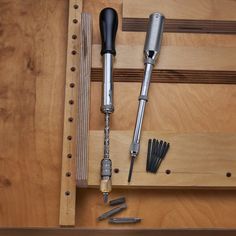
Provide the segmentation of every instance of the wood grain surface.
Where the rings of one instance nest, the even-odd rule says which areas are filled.
[[[110,155],[112,162],[113,170],[118,169],[118,173],[114,172],[112,179],[113,187],[136,188],[156,188],[160,187],[173,188],[229,188],[234,189],[236,186],[236,167],[234,169],[236,148],[236,134],[208,133],[162,133],[150,131],[141,132],[140,152],[134,165],[132,181],[128,184],[127,180],[130,163],[130,157],[129,150],[132,139],[133,131],[111,131],[110,145],[111,147]],[[88,185],[94,187],[98,187],[100,183],[100,162],[103,157],[103,131],[90,131],[89,169]],[[159,140],[163,140],[170,143],[170,148],[165,159],[158,170],[157,174],[147,173],[146,171],[147,149],[148,139],[155,138]]]
[[[149,100],[146,107],[145,114],[145,118],[143,122],[143,131],[156,131],[162,133],[168,132],[177,133],[183,132],[187,133],[192,132],[205,132],[236,133],[236,85],[214,85],[210,84],[206,85],[196,84],[162,84],[152,83],[149,92]],[[111,120],[111,130],[133,130],[135,123],[138,101],[141,83],[114,83],[114,94],[115,92],[114,103],[115,111],[112,115]],[[101,90],[101,83],[93,81],[91,89],[91,103],[90,130],[103,130],[104,123],[103,119],[103,115],[100,111],[100,104]]]
[[[63,0],[58,1],[50,0],[32,1],[2,0],[0,4],[0,15],[1,21],[0,32],[0,133],[2,138],[0,143],[1,157],[0,171],[1,175],[0,216],[0,227],[25,227],[29,226],[51,227],[58,226],[62,141],[63,114],[67,34],[68,2]],[[150,98],[144,123],[144,130],[154,130],[160,132],[236,132],[235,115],[235,97],[236,89],[235,85],[151,84]],[[112,198],[122,195],[127,196],[128,208],[123,214],[127,216],[140,216],[144,219],[141,225],[136,225],[134,229],[149,228],[218,228],[235,228],[236,209],[235,198],[236,191],[174,190],[139,190],[117,189],[112,192]],[[134,126],[140,83],[115,83],[115,111],[112,117],[112,130],[132,130]],[[95,218],[108,209],[102,203],[101,193],[96,189],[79,189],[77,193],[76,216],[76,226],[81,228],[86,227],[94,227],[98,229],[115,229],[106,222],[97,223]],[[218,46],[235,47],[235,37],[230,35],[216,35],[172,34],[168,33],[164,35],[163,45],[199,47]],[[93,39],[95,44],[100,44],[100,38],[98,24],[98,15],[101,9],[108,6],[116,8],[121,19],[122,0],[85,0],[84,5],[84,11],[93,14]],[[103,130],[103,117],[99,110],[101,86],[100,82],[93,82],[91,89],[91,105],[90,130]],[[142,45],[145,34],[139,33],[121,32],[121,22],[117,37],[117,43],[123,45],[135,44]],[[122,225],[116,229],[125,229]],[[148,115],[149,110],[155,112]],[[129,230],[135,226],[128,226]]]
[[[236,9],[236,5],[234,1],[226,0],[220,1],[204,0],[206,1],[188,0],[182,0],[178,1],[170,0],[165,1],[161,0],[146,0],[148,1],[136,0],[132,1],[128,0],[123,0],[122,29],[125,31],[146,31],[148,16],[154,12],[159,12],[165,15],[166,18],[164,30],[166,32],[176,32],[181,33],[185,32],[202,33],[211,33],[236,34],[236,18],[234,13]],[[211,10],[214,9],[214,12]]]
[[[235,1],[229,0],[177,0],[179,1],[171,0],[144,0],[146,1],[138,0],[123,0],[123,17],[135,17],[146,18],[149,14],[153,12],[158,11],[164,14],[166,18],[177,19],[184,19],[207,20],[226,20],[231,21],[236,20],[235,9],[236,11],[236,5]]]
[[[236,21],[214,20],[193,20],[185,19],[187,20],[181,19],[165,19],[164,28],[164,32],[183,33],[199,33],[204,34],[202,33],[221,34],[236,34]],[[127,17],[122,19],[122,30],[124,31],[139,32],[146,32],[148,24],[148,16],[147,14],[146,18],[129,18]]]
[[[213,47],[179,46],[162,46],[158,61],[156,64],[156,69],[182,70],[189,70],[230,71],[236,71],[236,47]],[[114,64],[114,68],[125,69],[144,69],[143,52],[143,45],[135,45],[133,44],[128,46],[124,45],[117,45],[116,47],[117,53]],[[102,68],[102,62],[100,54],[100,45],[93,45],[92,66],[94,68]]]
[[[175,46],[163,46],[157,63],[154,69],[152,82],[187,83],[229,83],[236,84],[236,47],[215,47]],[[115,81],[138,81],[142,80],[144,67],[143,56],[143,45],[133,45],[117,45],[117,55],[114,62],[115,74]],[[100,81],[102,80],[102,65],[101,58],[99,53],[100,45],[93,45],[92,69],[93,76],[93,80]]]
[[[151,83],[157,83],[186,83],[199,84],[197,83],[206,84],[236,84],[236,72],[232,71],[219,71],[197,70],[182,70],[154,69],[152,75]],[[114,69],[113,74],[113,78],[115,82],[141,82],[143,79],[144,69],[133,69],[121,68],[119,69]],[[102,82],[102,68],[92,68],[92,81],[98,82]]]
[[[0,146],[0,185],[1,189],[0,200],[0,225],[12,227],[33,226],[58,226],[59,210],[62,139],[64,100],[65,67],[67,32],[67,21],[68,5],[66,1],[58,1],[54,0],[46,1],[15,1],[5,0],[0,2],[0,79],[0,133],[1,137]]]
[[[206,228],[213,228],[217,230],[224,228],[230,229],[235,228],[235,210],[236,212],[235,197],[236,191],[232,190],[226,191],[212,190],[158,190],[148,189],[144,190],[124,189],[117,189],[112,191],[110,198],[113,199],[122,196],[126,197],[128,208],[116,217],[135,216],[143,218],[142,224],[113,226],[104,221],[98,222],[95,220],[88,221],[88,219],[96,217],[110,209],[108,206],[104,206],[102,196],[98,189],[79,189],[77,194],[78,200],[81,204],[77,204],[77,212],[83,212],[84,214],[77,218],[76,225],[80,227],[84,226],[95,227],[98,229],[132,229],[136,230],[144,228],[157,230],[163,228],[173,229]]]
[[[81,64],[80,69],[80,75],[78,89],[79,89],[78,94],[78,99],[79,103],[78,108],[79,109],[78,114],[78,123],[77,130],[78,128],[77,136],[78,134],[77,149],[77,162],[76,166],[77,170],[77,176],[76,178],[78,187],[87,187],[88,162],[89,142],[89,133],[90,99],[91,73],[92,41],[92,16],[87,13],[82,13],[81,24],[81,41],[80,60]]]

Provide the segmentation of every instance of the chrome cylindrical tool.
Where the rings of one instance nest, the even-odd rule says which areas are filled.
[[[160,51],[164,24],[164,16],[159,13],[154,13],[149,16],[148,29],[146,36],[145,44],[144,49],[144,62],[145,66],[144,77],[139,98],[139,103],[135,127],[134,131],[133,138],[130,148],[130,153],[131,161],[129,174],[128,179],[130,183],[132,174],[134,161],[138,155],[140,147],[140,141],[141,131],[143,120],[146,102],[148,101],[148,93],[152,72],[154,66]]]
[[[102,95],[101,110],[105,115],[104,141],[104,156],[101,162],[101,178],[100,189],[103,194],[104,202],[108,202],[108,194],[111,190],[112,186],[111,183],[112,167],[112,163],[110,159],[109,150],[109,143],[110,121],[110,114],[114,111],[113,100],[113,90],[112,67],[112,62],[113,58],[116,54],[115,45],[115,40],[118,24],[118,17],[117,13],[114,9],[110,8],[106,8],[101,11],[99,19],[100,23],[100,28],[102,44],[101,54],[103,57],[103,80]]]

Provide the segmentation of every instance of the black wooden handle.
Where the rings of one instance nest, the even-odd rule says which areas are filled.
[[[100,13],[99,22],[100,20],[100,28],[102,44],[101,55],[104,55],[105,53],[109,53],[115,56],[116,54],[115,45],[115,41],[118,24],[118,16],[116,11],[112,8],[104,8]]]

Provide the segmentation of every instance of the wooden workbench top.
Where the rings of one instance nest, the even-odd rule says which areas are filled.
[[[53,0],[27,1],[5,0],[0,2],[0,133],[1,137],[0,146],[0,227],[58,227],[60,186],[64,95],[67,34],[68,0]],[[236,214],[235,191],[181,190],[123,190],[117,189],[112,192],[112,197],[125,195],[128,202],[128,208],[124,215],[140,216],[145,220],[134,228],[236,228]],[[162,132],[215,132],[236,133],[236,85],[170,84],[156,84],[151,88],[158,97],[158,112],[157,119],[148,116],[143,125],[144,130],[149,130],[155,127],[155,131]],[[78,189],[77,194],[76,217],[76,227],[114,228],[105,222],[98,223],[95,219],[98,215],[106,210],[102,203],[101,193],[96,189]],[[236,48],[236,35],[179,34],[172,33],[165,34],[163,44],[165,46],[214,47],[229,47]],[[117,9],[121,20],[122,0],[85,0],[83,11],[92,13],[93,19],[93,44],[99,44],[98,15],[102,8],[109,5]],[[101,82],[93,82],[91,86],[91,107],[90,130],[103,130],[103,116],[99,113],[100,100],[96,98],[100,95]],[[112,130],[133,130],[135,116],[129,116],[123,110],[122,104],[130,98],[125,96],[121,104],[116,100],[116,110],[112,119]],[[122,32],[120,23],[116,42],[121,45],[127,45],[131,43],[142,45],[144,34],[137,38],[134,32]],[[115,97],[122,97],[130,83],[115,83]],[[140,85],[133,82],[130,94],[136,94]],[[137,99],[132,99],[130,110],[136,111]],[[148,109],[156,109],[153,102]],[[127,122],[119,122],[123,119]],[[191,110],[192,105],[195,109]]]

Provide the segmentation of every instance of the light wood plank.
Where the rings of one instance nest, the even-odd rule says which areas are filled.
[[[143,130],[150,131],[150,130],[162,133],[170,132],[174,133],[209,132],[223,132],[236,133],[236,85],[213,85],[209,84],[204,85],[198,84],[163,84],[151,83],[149,93],[149,100],[146,107],[145,116],[143,123]],[[115,111],[112,116],[111,123],[111,130],[131,130],[134,128],[138,103],[138,97],[140,90],[141,83],[120,83],[114,83],[114,90],[115,94],[114,101]],[[97,82],[93,82],[91,88],[91,97],[90,130],[103,130],[104,126],[103,121],[104,117],[100,111],[100,104],[101,90],[101,83]]]
[[[235,46],[236,41],[235,39],[236,35],[209,34],[181,33],[164,33],[162,45],[165,46],[171,45],[172,46],[193,46],[200,47],[205,46],[203,47],[210,46],[231,46],[229,47]],[[126,32],[122,31],[122,25],[123,21],[122,17],[123,13],[123,0],[110,0],[110,6],[116,9],[119,18],[118,31],[116,39],[117,46],[119,44],[127,45],[134,44],[143,44],[145,39],[145,32]],[[105,1],[86,0],[84,3],[84,9],[93,15],[93,44],[100,44],[99,18],[99,14],[102,9],[107,6],[107,2]],[[213,14],[214,12],[213,8],[212,10]],[[144,10],[148,7],[147,5]],[[148,15],[144,16],[147,17]]]
[[[77,146],[78,103],[78,84],[80,73],[80,31],[82,4],[82,0],[70,0],[69,3],[68,35],[67,57],[66,74],[65,99],[64,116],[63,136],[62,157],[61,187],[60,202],[60,209],[59,224],[63,226],[73,226],[75,223],[75,211],[76,189],[76,168]],[[75,55],[71,54],[74,49],[77,53]],[[69,121],[73,118],[73,122]],[[73,84],[75,86],[70,86]]]
[[[132,138],[132,132],[128,131],[112,131],[110,143],[111,147],[111,157],[113,164],[113,169],[118,168],[120,173],[114,173],[112,178],[113,186],[120,187],[157,187],[176,188],[180,187],[195,188],[236,188],[236,169],[235,165],[236,161],[235,155],[236,151],[236,134],[206,133],[178,133],[174,134],[168,133],[163,134],[155,132],[147,131],[142,133],[140,154],[135,162],[132,181],[128,185],[127,180],[130,162],[129,153],[129,148]],[[165,159],[162,163],[157,174],[146,173],[146,167],[147,145],[149,138],[155,138],[164,140],[170,142],[170,149]],[[90,143],[89,168],[89,177],[88,182],[89,186],[99,186],[99,181],[100,161],[103,154],[102,147],[102,131],[90,131]],[[171,174],[166,174],[166,170],[170,170]],[[226,177],[227,173],[231,173],[231,177]]]
[[[211,70],[236,71],[236,47],[205,47],[171,46],[162,46],[161,51],[158,62],[156,67],[157,69],[184,70]],[[128,69],[137,69],[144,68],[143,61],[143,45],[117,45],[116,49],[117,55],[114,64],[114,68],[121,69],[121,68]],[[102,68],[102,62],[100,58],[99,49],[100,51],[100,45],[93,45],[92,66],[94,68]]]
[[[236,2],[231,0],[170,0],[144,0],[146,1],[138,0],[123,0],[123,17],[143,18],[147,18],[151,13],[156,11],[160,12],[164,14],[166,18],[175,19],[179,19],[214,20],[230,20],[228,21],[236,20],[236,13],[235,15],[236,7]]]
[[[80,60],[81,64],[80,69],[80,73],[78,87],[78,126],[77,130],[78,136],[77,145],[78,153],[76,166],[77,174],[76,178],[78,187],[87,187],[88,157],[88,144],[89,124],[90,102],[90,91],[91,69],[91,60],[92,38],[92,19],[90,14],[86,13],[82,13],[81,26],[81,39]]]

